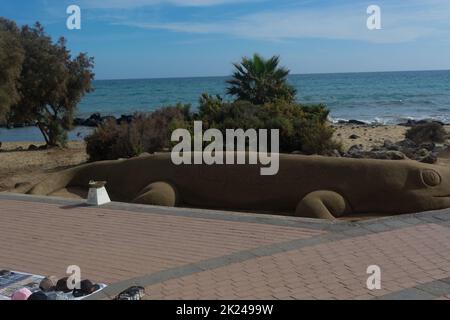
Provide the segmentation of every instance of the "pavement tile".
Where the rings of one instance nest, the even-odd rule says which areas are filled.
[[[113,297],[116,291],[131,285],[144,285],[150,299],[348,299],[450,299],[450,211],[444,211],[392,217],[357,223],[326,223],[301,221],[290,218],[258,217],[254,219],[249,215],[203,212],[164,209],[127,205],[96,208],[65,204],[62,200],[46,202],[41,199],[37,202],[5,199],[0,195],[0,242],[14,243],[14,247],[0,247],[0,267],[46,275],[62,275],[69,264],[80,264],[84,277],[112,285],[97,298]],[[382,290],[371,291],[366,288],[367,268],[370,264],[381,267]]]

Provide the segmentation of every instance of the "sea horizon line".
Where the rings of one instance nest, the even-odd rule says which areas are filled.
[[[291,73],[288,77],[295,76],[316,75],[320,75],[359,74],[364,74],[387,73],[401,73],[434,72],[449,72],[450,69],[427,69],[425,70],[405,70],[367,71],[361,71],[339,72],[322,72],[300,73]],[[199,79],[218,78],[222,78],[233,77],[230,73],[229,75],[200,76],[188,76],[158,77],[124,78],[108,78],[96,79],[93,81],[119,81],[142,80],[167,80],[190,79]]]

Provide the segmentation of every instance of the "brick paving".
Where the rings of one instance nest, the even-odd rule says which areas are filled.
[[[450,210],[393,217],[361,222],[330,223],[303,219],[185,209],[173,209],[117,204],[113,204],[100,208],[92,208],[72,201],[4,194],[0,195],[0,267],[39,274],[63,276],[68,265],[76,264],[81,267],[83,277],[109,284],[109,288],[95,298],[112,297],[121,289],[133,284],[145,286],[148,299],[393,299],[450,299]],[[381,267],[381,290],[368,290],[366,284],[369,275],[365,272],[370,264]]]
[[[331,299],[369,299],[450,276],[450,233],[448,228],[433,224],[426,224],[399,230],[378,233],[317,245],[238,263],[157,284],[147,288],[148,296],[155,299]],[[379,265],[382,273],[382,290],[371,291],[367,289],[366,282],[368,277],[366,271],[369,265]]]
[[[205,259],[227,255],[234,252],[289,240],[306,238],[323,233],[316,230],[273,226],[265,224],[200,219],[125,211],[18,201],[0,200],[0,241],[3,245],[0,249],[0,267],[26,272],[48,275],[63,275],[68,265],[79,265],[84,276],[106,283],[113,283],[117,281],[174,267]]]

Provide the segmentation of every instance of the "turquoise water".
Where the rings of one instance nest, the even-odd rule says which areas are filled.
[[[389,123],[398,123],[407,119],[433,118],[445,122],[450,122],[450,71],[423,71],[421,72],[388,72],[294,75],[290,76],[289,81],[298,91],[298,101],[306,103],[326,103],[331,111],[331,121],[355,119],[368,122]],[[189,103],[195,108],[202,93],[218,94],[225,96],[227,77],[206,77],[204,78],[156,79],[138,80],[107,80],[94,82],[95,91],[86,96],[79,105],[78,116],[87,117],[96,111],[104,115],[114,115],[131,114],[137,111],[151,111],[164,106],[173,105],[178,102]],[[36,129],[8,130],[0,129],[0,141],[20,140],[32,140],[39,139],[39,135],[35,135]],[[78,134],[79,129],[71,134],[72,139]]]
[[[410,118],[426,118],[431,117],[450,123],[450,71],[426,71],[424,72],[397,72],[330,74],[294,75],[289,78],[290,83],[298,90],[298,101],[308,103],[326,103],[331,110],[332,119],[356,119],[371,122],[395,123]],[[94,84],[96,91],[85,97],[80,106],[79,110],[80,116],[88,116],[94,112],[111,115],[129,114],[138,111],[151,111],[163,106],[179,102],[190,103],[193,107],[197,106],[200,95],[204,92],[225,96],[227,77],[215,77],[213,78],[197,78],[97,81]]]

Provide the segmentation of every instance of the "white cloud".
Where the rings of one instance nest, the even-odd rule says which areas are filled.
[[[86,0],[84,6],[88,8],[107,9],[119,9],[136,8],[155,5],[160,4],[168,4],[177,6],[190,7],[200,7],[213,6],[227,4],[232,4],[242,2],[246,2],[257,1],[255,0]]]
[[[173,32],[203,34],[221,34],[253,39],[268,40],[287,40],[292,39],[315,38],[345,40],[355,40],[382,43],[392,43],[413,41],[419,38],[437,36],[450,37],[450,31],[447,24],[450,19],[450,2],[443,0],[435,0],[385,1],[379,0],[382,11],[382,30],[368,30],[366,26],[367,15],[366,10],[369,2],[365,3],[338,5],[305,9],[298,6],[288,9],[284,8],[277,11],[262,11],[224,20],[217,17],[211,17],[203,22],[190,21],[152,22],[135,20],[118,21],[114,23],[142,28],[167,30]],[[225,0],[165,0],[176,5],[209,5],[225,2]],[[154,2],[159,2],[159,0],[132,0],[131,3]]]

